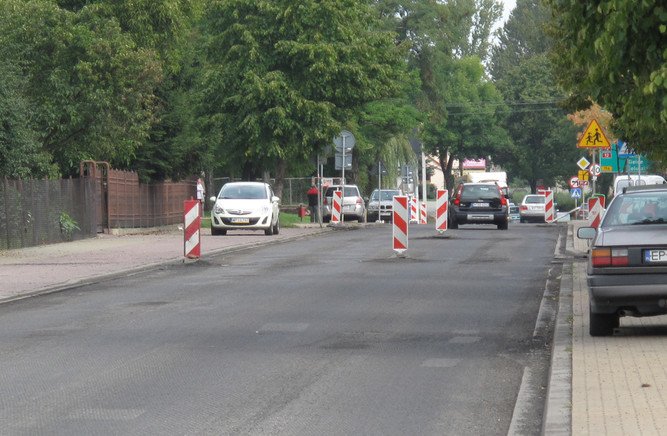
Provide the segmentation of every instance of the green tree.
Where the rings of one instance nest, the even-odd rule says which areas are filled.
[[[87,5],[75,12],[60,9],[55,3],[42,1],[1,0],[0,8],[0,57],[19,67],[26,80],[24,95],[31,112],[41,148],[52,156],[64,175],[76,174],[81,159],[108,160],[115,164],[127,165],[146,136],[153,121],[154,89],[161,79],[161,70],[153,51],[139,48],[128,35],[123,32],[115,18],[98,4]]]
[[[400,89],[399,84],[404,72],[401,53],[394,43],[393,34],[380,30],[380,23],[367,2],[349,0],[306,0],[296,3],[286,0],[220,0],[211,2],[205,14],[204,31],[209,37],[207,45],[207,62],[210,66],[205,79],[203,110],[208,120],[205,126],[208,140],[215,140],[216,156],[242,167],[244,178],[259,177],[269,170],[276,176],[276,192],[282,190],[282,180],[291,166],[301,165],[325,146],[351,117],[353,112],[365,103],[395,95]]]
[[[547,0],[553,15],[551,32],[555,41],[552,53],[559,81],[570,93],[570,109],[581,109],[590,106],[590,102],[596,102],[612,113],[616,122],[615,130],[636,149],[659,158],[667,158],[667,71],[667,10],[663,2],[652,0],[638,2],[631,0],[602,0],[594,2],[574,2],[567,0]]]
[[[576,128],[567,119],[566,111],[557,105],[564,97],[563,91],[559,88],[548,54],[550,43],[544,32],[549,13],[539,0],[518,0],[517,5],[499,35],[499,44],[493,50],[491,70],[495,84],[511,109],[505,125],[512,141],[512,146],[498,151],[496,161],[504,166],[513,177],[526,180],[534,193],[539,180],[546,185],[561,184],[571,176],[579,153],[576,147]]]

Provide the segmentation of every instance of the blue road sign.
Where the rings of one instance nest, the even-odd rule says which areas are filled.
[[[572,188],[570,191],[571,198],[578,199],[582,197],[582,189],[580,188]]]

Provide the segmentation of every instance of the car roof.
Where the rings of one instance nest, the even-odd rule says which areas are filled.
[[[640,191],[667,191],[667,184],[654,184],[652,185],[646,185],[628,186],[623,188],[623,193],[630,193]]]
[[[260,185],[265,186],[268,184],[264,182],[248,181],[234,181],[232,182],[228,182],[224,184],[227,185]]]

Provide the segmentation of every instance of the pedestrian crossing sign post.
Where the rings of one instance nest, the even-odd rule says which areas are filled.
[[[579,140],[577,144],[577,148],[601,148],[605,149],[610,148],[611,145],[605,134],[603,130],[595,119],[592,119],[588,126]]]
[[[582,189],[580,188],[572,188],[570,191],[571,198],[576,199],[580,199],[582,196]]]

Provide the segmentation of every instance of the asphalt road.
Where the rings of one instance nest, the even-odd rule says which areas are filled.
[[[552,308],[560,265],[552,260],[560,227],[517,223],[504,232],[492,226],[465,226],[438,237],[431,226],[411,226],[408,256],[400,259],[391,252],[391,226],[332,232],[322,236],[225,255],[197,263],[166,267],[157,271],[21,301],[0,306],[0,434],[134,434],[381,435],[506,434],[511,429],[522,433],[539,434],[546,388]]]

